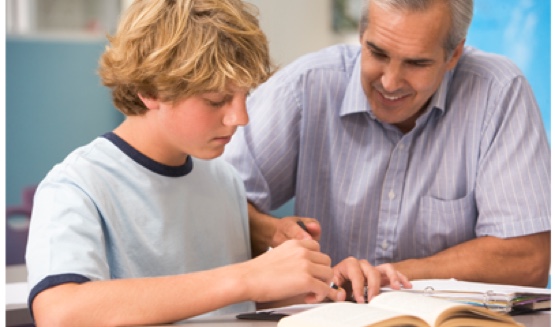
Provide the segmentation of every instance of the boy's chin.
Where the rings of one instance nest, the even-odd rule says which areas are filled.
[[[190,155],[198,159],[209,160],[214,159],[219,157],[224,153],[223,148],[220,150],[204,151],[197,153],[191,153]]]

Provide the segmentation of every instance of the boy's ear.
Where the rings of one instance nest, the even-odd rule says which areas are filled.
[[[159,102],[158,100],[154,98],[146,97],[140,94],[138,94],[138,96],[143,103],[147,108],[151,110],[160,108],[159,107]]]

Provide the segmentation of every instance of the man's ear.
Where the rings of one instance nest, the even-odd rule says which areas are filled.
[[[159,102],[158,100],[154,98],[146,97],[140,94],[138,94],[138,96],[145,106],[150,110],[158,109],[159,107]]]
[[[465,39],[463,39],[457,46],[453,52],[450,59],[449,58],[448,66],[448,70],[452,70],[456,65],[458,62],[464,51]]]

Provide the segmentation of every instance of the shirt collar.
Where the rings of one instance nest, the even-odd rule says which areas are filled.
[[[447,108],[446,107],[447,97],[449,89],[450,84],[453,76],[454,69],[446,72],[440,85],[438,89],[434,94],[431,99],[429,108],[435,108],[439,109],[442,114],[444,114]]]
[[[346,88],[342,106],[340,109],[339,115],[342,117],[350,114],[359,113],[369,113],[373,118],[373,114],[371,110],[366,96],[362,88],[361,79],[361,62],[360,49],[351,75]]]

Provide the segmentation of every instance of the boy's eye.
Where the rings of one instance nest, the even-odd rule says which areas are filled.
[[[210,106],[218,108],[223,106],[228,102],[231,100],[231,96],[225,95],[215,93],[213,94],[208,94],[204,96],[204,101]]]
[[[225,105],[226,101],[225,100],[223,101],[215,101],[207,100],[210,106],[217,107],[223,107],[221,106]]]

